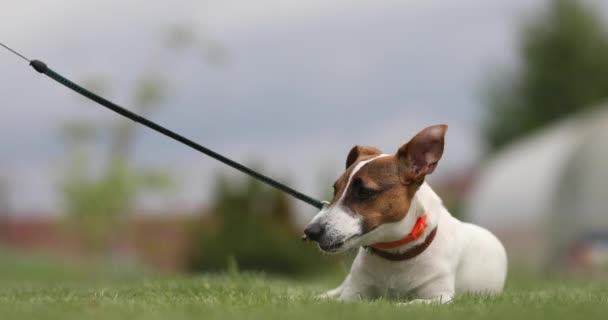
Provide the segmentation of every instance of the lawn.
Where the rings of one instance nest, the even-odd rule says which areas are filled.
[[[82,269],[48,263],[45,259],[24,259],[4,256],[0,261],[0,319],[219,319],[371,319],[375,318],[424,319],[500,319],[557,318],[606,319],[608,315],[608,285],[599,283],[595,284],[572,280],[560,281],[520,276],[516,279],[511,279],[505,294],[495,297],[459,296],[452,305],[430,305],[396,306],[394,301],[379,301],[347,303],[315,300],[316,294],[337,284],[338,279],[334,277],[325,277],[314,279],[291,280],[257,274],[233,272],[220,275],[206,275],[187,277],[162,276],[136,272],[111,272],[107,270],[82,271]]]

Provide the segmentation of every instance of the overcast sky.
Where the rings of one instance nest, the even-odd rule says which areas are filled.
[[[328,1],[324,0],[178,1],[167,2],[100,0],[0,1],[0,41],[17,48],[28,57],[42,59],[59,72],[77,81],[99,76],[112,81],[106,93],[114,101],[129,107],[133,83],[149,68],[170,80],[170,98],[150,118],[238,161],[257,160],[270,175],[288,178],[291,184],[313,195],[320,195],[322,181],[332,181],[341,170],[347,153],[354,144],[369,144],[391,153],[427,124],[446,123],[450,125],[445,155],[437,173],[439,178],[471,167],[479,158],[483,142],[479,131],[482,108],[480,98],[484,80],[493,67],[514,65],[518,21],[544,3],[540,0],[474,0]],[[108,111],[84,101],[71,92],[28,69],[22,61],[0,49],[0,177],[11,182],[11,205],[18,214],[58,211],[57,182],[64,155],[56,132],[66,120],[86,118],[104,122],[116,117]],[[134,159],[142,165],[168,169],[178,177],[179,188],[172,194],[156,201],[161,206],[198,206],[207,199],[215,172],[227,170],[213,161],[167,139],[144,129],[139,131]],[[224,64],[211,66],[205,59],[200,47],[177,54],[168,52],[162,47],[163,35],[174,24],[189,24],[202,37],[218,43],[227,54]]]

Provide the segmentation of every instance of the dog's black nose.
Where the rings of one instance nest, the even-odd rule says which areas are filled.
[[[308,226],[304,231],[305,234],[308,239],[318,242],[321,236],[324,231],[323,225],[316,223],[313,224]]]

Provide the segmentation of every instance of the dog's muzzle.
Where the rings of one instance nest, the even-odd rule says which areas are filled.
[[[324,202],[324,207],[322,210],[305,229],[302,238],[305,241],[312,241],[317,242],[321,250],[327,252],[337,252],[344,244],[344,236],[340,236],[340,232],[336,232],[335,228],[337,224],[332,221],[332,215],[328,216],[327,207],[328,203]]]
[[[345,242],[336,241],[327,236],[326,228],[323,224],[319,223],[313,223],[304,229],[304,234],[302,238],[304,240],[317,242],[321,250],[327,252],[333,252],[342,247]]]

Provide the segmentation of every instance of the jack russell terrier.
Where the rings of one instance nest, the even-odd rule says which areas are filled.
[[[481,227],[457,220],[446,210],[437,194],[424,182],[425,176],[433,172],[443,153],[447,125],[437,125],[422,130],[393,155],[385,154],[373,147],[355,146],[347,156],[346,170],[334,185],[334,196],[312,220],[306,228],[304,238],[317,242],[322,252],[337,253],[359,247],[357,255],[352,265],[350,273],[339,287],[326,293],[322,297],[342,300],[371,299],[382,297],[413,299],[409,303],[449,303],[457,293],[467,292],[489,294],[501,293],[507,273],[507,259],[504,247],[494,235]]]

